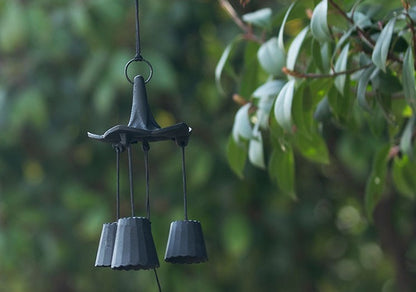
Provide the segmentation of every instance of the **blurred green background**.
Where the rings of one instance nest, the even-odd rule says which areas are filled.
[[[197,265],[171,265],[163,262],[170,221],[182,219],[181,169],[179,148],[170,142],[152,144],[150,153],[152,229],[161,264],[159,274],[163,291],[324,291],[395,291],[395,282],[400,281],[402,265],[415,272],[416,247],[414,241],[404,248],[388,244],[392,239],[413,234],[415,207],[404,200],[393,196],[380,204],[378,212],[387,228],[380,230],[363,217],[362,198],[365,180],[371,165],[372,143],[363,135],[342,135],[335,130],[330,140],[333,157],[331,166],[311,165],[300,158],[297,162],[298,202],[282,196],[271,182],[266,172],[247,166],[244,180],[239,180],[230,170],[225,157],[225,149],[237,106],[230,96],[222,97],[215,86],[214,75],[215,66],[226,44],[238,33],[238,29],[216,0],[183,1],[141,0],[141,25],[142,55],[152,63],[155,75],[147,87],[149,101],[157,121],[164,127],[184,120],[194,129],[187,152],[189,217],[202,222],[210,261]],[[135,42],[134,1],[94,0],[35,0],[1,0],[0,5],[0,292],[55,291],[158,291],[151,271],[125,272],[93,267],[103,222],[115,221],[115,154],[109,145],[87,139],[86,132],[102,133],[113,125],[127,123],[130,113],[131,87],[124,77],[124,64],[134,56]],[[145,215],[144,168],[140,146],[134,148],[136,215]],[[241,14],[269,5],[278,16],[283,4],[275,1],[256,1],[243,8],[238,1],[232,1]],[[122,215],[128,216],[129,208],[126,158],[122,157]],[[145,65],[131,65],[131,73],[148,74]],[[406,279],[408,291],[413,291],[413,280]],[[399,263],[394,252],[402,252]]]

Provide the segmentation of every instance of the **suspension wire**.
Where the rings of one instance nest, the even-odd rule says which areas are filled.
[[[129,174],[130,192],[131,209],[132,217],[136,216],[135,215],[134,204],[134,200],[133,181],[133,172],[131,148],[131,145],[129,144],[127,145],[128,155]]]
[[[149,153],[150,147],[148,142],[147,141],[143,141],[142,147],[144,152],[145,158],[144,156],[145,165],[145,169],[146,189],[146,205],[147,219],[151,220],[150,219],[150,198],[149,179]]]
[[[116,211],[117,221],[120,217],[120,151],[119,147],[115,147],[116,155]]]
[[[137,61],[141,61],[143,58],[141,55],[140,35],[140,31],[139,16],[139,0],[135,0],[136,8],[136,54],[134,59]]]
[[[156,269],[153,269],[154,271],[156,281],[158,286],[159,292],[162,292],[162,290],[158,276]]]
[[[184,214],[185,220],[188,220],[187,203],[187,183],[186,178],[185,159],[185,146],[181,146],[182,152],[182,167],[183,183],[183,187],[184,205]]]

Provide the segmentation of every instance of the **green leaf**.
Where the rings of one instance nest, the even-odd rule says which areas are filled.
[[[283,36],[284,32],[284,28],[288,17],[291,11],[296,3],[296,1],[294,1],[290,6],[285,14],[285,15],[282,22],[278,35],[278,42],[279,48],[283,51],[285,51],[284,44]]]
[[[285,84],[285,85],[281,90],[277,98],[274,108],[274,112],[277,122],[288,132],[292,132],[292,116],[291,112],[292,108],[292,103],[294,92],[295,84],[295,80],[291,80]]]
[[[275,180],[281,191],[290,197],[296,200],[295,183],[295,167],[294,154],[292,149],[290,145],[279,145],[274,148],[269,161],[268,169],[270,177]]]
[[[221,79],[222,73],[227,63],[233,48],[240,39],[240,37],[237,37],[239,38],[235,38],[230,44],[229,43],[223,52],[217,64],[215,71],[215,78],[217,87],[219,91],[223,94],[225,93],[221,84]]]
[[[268,28],[271,26],[271,22],[272,10],[269,8],[264,8],[259,10],[249,13],[243,15],[242,18],[244,21],[252,24],[259,27],[264,28]]]
[[[259,49],[257,55],[260,64],[265,71],[270,74],[276,76],[283,76],[282,68],[284,67],[285,63],[285,52],[279,47],[277,38],[273,37],[262,45]]]
[[[227,155],[228,162],[231,168],[236,174],[238,177],[242,179],[244,177],[243,172],[247,156],[247,148],[246,143],[237,143],[231,135],[228,140],[227,147],[226,151]]]
[[[243,61],[244,66],[241,77],[239,94],[242,96],[250,96],[255,89],[259,83],[259,77],[260,67],[258,63],[256,54],[259,48],[259,44],[252,42],[248,42],[246,45],[244,55],[244,63]]]
[[[311,31],[314,38],[321,42],[326,42],[331,41],[331,37],[328,26],[327,21],[327,15],[328,5],[327,0],[323,0],[317,5],[313,11],[313,12],[311,20]]]
[[[325,164],[329,164],[329,155],[327,147],[325,142],[323,138],[317,132],[313,133],[306,134],[301,132],[294,136],[294,142],[298,149],[304,157],[312,161]]]
[[[412,51],[412,46],[409,46],[404,56],[403,63],[403,72],[402,76],[403,88],[405,97],[413,112],[416,113],[416,95],[415,80],[414,59]]]
[[[396,157],[394,158],[392,174],[394,184],[397,190],[403,195],[412,199],[416,198],[416,171],[415,173],[416,166],[416,162],[411,160],[410,160],[408,156],[404,155],[403,157]]]
[[[349,48],[349,43],[347,43],[344,47],[339,56],[335,64],[334,69],[335,72],[342,72],[346,71]],[[344,94],[345,83],[346,79],[346,76],[347,75],[343,74],[336,77],[334,82],[335,86],[342,95]]]
[[[265,167],[264,157],[263,142],[262,136],[260,131],[256,131],[254,135],[253,139],[250,140],[249,145],[249,152],[248,154],[250,162],[255,166],[260,167],[258,168],[264,169]]]
[[[312,39],[311,48],[312,59],[311,60],[321,72],[327,72],[329,71],[325,70],[323,60],[322,61],[321,44],[316,39]]]
[[[416,119],[416,115],[413,115],[407,122],[406,126],[401,137],[400,144],[400,150],[411,158],[415,157],[414,156],[412,144],[412,139],[414,131]]]
[[[368,219],[372,221],[372,215],[375,207],[380,200],[383,193],[387,174],[388,158],[390,147],[388,144],[379,150],[375,155],[373,160],[371,173],[367,181],[365,195],[365,206]]]
[[[396,18],[392,18],[386,25],[381,32],[376,42],[372,55],[372,60],[375,65],[379,68],[384,71],[386,70],[386,63],[390,45],[394,28],[395,22],[396,22]]]
[[[277,96],[285,84],[286,82],[282,80],[272,80],[265,83],[256,89],[252,95],[255,97],[260,98],[264,96],[268,96],[272,95]]]
[[[286,67],[290,70],[294,70],[294,69],[299,52],[305,38],[309,29],[309,27],[305,27],[296,37],[292,42],[290,46],[287,54]]]
[[[316,109],[314,113],[314,119],[319,122],[321,122],[325,121],[329,119],[331,115],[331,111],[328,97],[323,98],[318,104]]]
[[[367,86],[369,82],[371,76],[374,70],[374,66],[371,66],[363,71],[359,79],[357,87],[357,99],[360,106],[364,109],[368,111],[370,111],[370,107],[368,103],[366,98]]]
[[[253,136],[252,132],[253,130],[250,121],[248,112],[252,104],[248,103],[247,104],[241,107],[237,112],[235,116],[232,132],[233,137],[236,142],[240,142],[242,137],[243,138],[247,140],[251,139]]]

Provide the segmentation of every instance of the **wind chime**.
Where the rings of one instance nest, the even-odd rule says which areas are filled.
[[[110,128],[102,135],[95,134],[88,132],[88,138],[111,144],[116,154],[116,222],[103,224],[95,265],[97,267],[110,267],[116,270],[128,270],[153,269],[160,291],[160,286],[156,271],[159,266],[159,262],[151,230],[150,215],[149,182],[149,157],[150,143],[168,140],[175,141],[182,151],[182,167],[184,214],[184,220],[171,222],[167,246],[164,258],[166,262],[185,264],[204,262],[208,260],[200,221],[188,220],[187,207],[187,194],[185,160],[185,150],[192,130],[187,124],[183,123],[176,124],[162,129],[155,120],[149,107],[145,85],[152,79],[153,69],[149,61],[143,58],[141,54],[139,22],[139,9],[138,0],[135,0],[136,4],[136,56],[126,63],[124,72],[127,79],[133,86],[132,108],[128,125],[117,125]],[[146,190],[146,217],[136,217],[135,210],[133,180],[132,145],[141,144],[144,155]],[[127,150],[131,213],[130,217],[120,217],[120,155]],[[140,75],[134,77],[133,82],[128,75],[128,66],[134,62],[144,62],[150,69],[149,75],[146,80]]]

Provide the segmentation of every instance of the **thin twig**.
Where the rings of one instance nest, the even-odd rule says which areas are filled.
[[[309,78],[313,79],[324,78],[332,78],[341,75],[348,75],[367,68],[373,65],[371,63],[364,66],[344,71],[335,72],[327,74],[309,73],[304,73],[291,70],[290,71],[287,67],[283,67],[282,72],[288,75],[300,78]]]
[[[245,33],[244,36],[245,39],[255,41],[253,42],[263,43],[263,41],[254,34],[253,33],[251,26],[248,25],[244,23],[228,0],[219,0],[219,2],[221,6],[229,15],[236,24]]]

